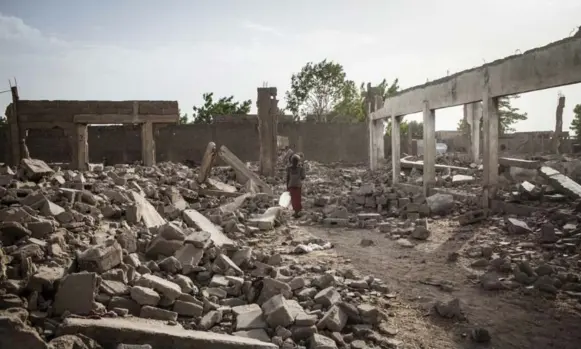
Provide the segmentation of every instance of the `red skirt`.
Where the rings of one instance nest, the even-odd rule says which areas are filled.
[[[292,187],[288,189],[291,197],[291,203],[294,211],[299,213],[302,209],[302,188],[298,187]]]

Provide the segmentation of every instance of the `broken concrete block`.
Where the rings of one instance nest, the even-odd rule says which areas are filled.
[[[552,187],[557,188],[564,194],[575,199],[581,198],[581,185],[574,181],[570,178],[562,174],[556,170],[547,166],[543,166],[538,169],[540,175],[547,180]]]
[[[97,275],[94,273],[83,272],[81,273],[69,274],[62,279],[59,285],[58,290],[55,296],[54,308],[54,313],[58,315],[62,314],[67,311],[73,314],[82,315],[88,315],[93,309],[94,296],[97,288]]]
[[[82,334],[94,339],[105,348],[114,348],[119,343],[149,344],[154,348],[167,348],[169,342],[173,349],[209,348],[217,347],[224,349],[276,349],[277,347],[270,343],[263,342],[253,339],[209,332],[185,330],[179,325],[168,326],[165,322],[135,318],[113,318],[91,319],[67,318],[58,329],[57,335],[72,334]]]
[[[203,313],[203,306],[192,302],[189,302],[178,300],[174,304],[173,311],[181,316],[194,317],[200,317]]]
[[[54,232],[54,226],[52,222],[48,221],[41,221],[37,222],[31,222],[27,224],[27,228],[30,230],[32,237],[36,238],[41,239],[45,238],[48,235]]]
[[[232,335],[237,336],[245,337],[246,338],[250,338],[269,343],[271,342],[271,338],[268,335],[264,329],[252,329],[254,330],[242,331],[237,331],[232,333]]]
[[[173,223],[169,222],[159,227],[159,235],[163,238],[167,240],[177,240],[184,241],[186,236],[184,232],[180,227]]]
[[[19,318],[15,316],[4,316],[0,316],[0,348],[16,348],[39,349],[48,349],[48,346],[45,341],[41,338],[37,331],[27,325]]]
[[[200,249],[205,249],[210,247],[213,241],[211,239],[211,233],[204,231],[196,231],[192,229],[188,229],[189,234],[186,237],[184,243],[187,244],[191,244],[196,247]]]
[[[234,246],[234,242],[223,233],[220,227],[217,226],[213,223],[207,218],[203,215],[197,211],[193,209],[188,209],[183,212],[183,218],[187,225],[191,227],[194,227],[202,231],[210,233],[210,238],[213,242],[215,246],[219,247],[230,246]]]
[[[273,279],[268,277],[263,279],[263,287],[257,302],[259,305],[262,304],[274,296],[274,295],[281,294],[286,298],[290,298],[292,294],[292,290],[288,284],[279,280]]]
[[[79,269],[94,272],[102,273],[115,267],[122,262],[122,249],[118,242],[114,240],[110,240],[105,243],[90,247],[78,255],[77,258]]]
[[[320,329],[328,329],[334,332],[340,332],[345,326],[347,322],[348,318],[347,314],[343,311],[342,307],[335,305],[328,310],[316,326]]]
[[[150,288],[139,286],[132,287],[130,292],[131,298],[141,305],[145,305],[156,306],[159,302],[161,298],[159,294],[154,290]]]
[[[222,319],[222,312],[217,310],[214,310],[209,312],[200,319],[199,328],[206,331],[213,327],[215,325],[219,323]]]
[[[444,215],[450,212],[454,207],[454,197],[450,194],[444,194],[438,193],[433,195],[426,198],[426,201],[430,211],[430,213],[437,215]]]
[[[233,307],[232,310],[236,317],[236,331],[240,331],[256,329],[266,329],[267,325],[263,316],[263,312],[261,308],[256,304],[251,304],[247,305],[244,305]]]
[[[147,248],[146,252],[146,256],[153,258],[156,258],[160,256],[171,256],[175,254],[183,245],[183,241],[179,240],[168,240],[164,238],[160,235],[158,235],[150,242]]]
[[[165,224],[166,222],[152,205],[147,200],[144,196],[136,192],[132,191],[130,193],[136,206],[138,212],[136,217],[141,217],[141,219],[145,225],[149,228],[161,226]]]
[[[194,267],[198,266],[198,265],[202,258],[204,253],[203,249],[198,248],[191,244],[184,244],[180,249],[176,251],[174,255],[176,259],[180,262],[184,274],[189,274]]]
[[[249,225],[258,227],[261,230],[265,231],[274,229],[277,221],[282,211],[282,207],[269,207],[263,214],[248,220]]]
[[[54,170],[49,167],[43,160],[36,159],[25,158],[21,160],[21,165],[25,172],[26,177],[34,181],[40,180],[42,177],[54,174]]]
[[[220,253],[217,257],[215,261],[215,263],[218,267],[220,269],[224,271],[225,272],[232,270],[235,274],[239,276],[244,275],[244,273],[229,257],[224,254]]]
[[[4,222],[0,222],[0,240],[4,246],[9,246],[14,244],[21,239],[31,236],[31,231],[26,228],[21,224],[17,222],[11,221],[6,221]]]
[[[283,296],[279,294],[274,296],[267,301],[262,305],[262,309],[267,323],[270,327],[275,328],[279,326],[286,327],[293,324],[294,320],[291,311],[287,305]]]
[[[317,304],[321,304],[325,307],[329,307],[341,301],[341,297],[340,295],[333,286],[331,286],[322,290],[318,293],[315,295],[314,300]]]
[[[507,218],[505,222],[509,233],[519,235],[524,234],[528,234],[532,232],[531,228],[526,224],[526,222],[513,218]]]
[[[180,286],[173,282],[169,281],[157,276],[150,274],[144,274],[135,282],[135,286],[141,286],[151,288],[158,292],[162,295],[166,297],[170,300],[176,300],[181,294],[181,290]]]
[[[62,279],[65,274],[65,269],[61,267],[56,267],[40,266],[37,271],[29,280],[27,285],[27,289],[38,292],[50,291],[54,291],[54,286],[56,281]]]
[[[309,342],[309,349],[338,349],[337,345],[333,339],[324,336],[316,333],[310,337]]]
[[[109,280],[103,279],[105,280],[101,280],[99,291],[104,294],[111,296],[121,296],[129,293],[129,287],[125,283],[121,281]]]
[[[140,313],[140,317],[150,319],[170,321],[176,321],[178,314],[175,312],[147,305],[142,307]]]
[[[112,297],[107,306],[108,310],[111,310],[116,308],[127,309],[129,314],[135,316],[139,316],[141,310],[141,306],[136,302],[132,299],[124,297],[114,296],[116,297]]]

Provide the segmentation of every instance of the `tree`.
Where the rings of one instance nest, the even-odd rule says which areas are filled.
[[[511,100],[520,98],[520,95],[513,95],[511,96],[506,96],[498,98],[499,125],[499,132],[502,134],[510,132],[515,132],[515,129],[511,126],[521,121],[528,120],[528,116],[526,112],[523,113],[519,112],[519,108],[513,107],[511,104]]]
[[[502,134],[511,132],[515,132],[515,130],[512,126],[520,121],[528,120],[528,114],[525,112],[523,113],[519,111],[521,109],[511,106],[511,100],[520,98],[520,95],[513,95],[511,96],[506,96],[498,98],[499,127],[499,133]],[[458,122],[457,129],[458,131],[469,132],[470,126],[466,120],[463,118]],[[481,130],[483,123],[481,123]]]
[[[346,75],[342,65],[326,59],[318,63],[309,62],[303,67],[299,73],[292,75],[290,91],[287,91],[285,96],[287,108],[297,120],[311,115],[316,121],[322,122],[327,121],[327,115],[334,110],[335,106],[345,97],[351,98],[351,93],[354,93],[354,84],[346,81]]]
[[[465,134],[469,134],[470,132],[470,125],[465,118],[461,118],[458,123],[457,126],[457,130]]]
[[[570,126],[570,130],[574,132],[577,139],[581,141],[581,104],[577,104],[573,109],[574,115],[572,122]]]
[[[367,103],[366,99],[367,93],[366,84],[362,82],[358,89],[356,89],[354,81],[348,80],[345,85],[342,96],[342,98],[339,103],[337,103],[331,114],[331,120],[335,121],[336,119],[343,118],[349,118],[351,121],[362,122],[366,120],[367,108]],[[374,88],[378,90],[378,94],[384,99],[397,93],[399,89],[398,79],[395,79],[390,85],[385,78],[381,83]],[[368,89],[371,85],[371,83],[367,83]]]
[[[200,107],[194,106],[193,123],[197,124],[204,123],[212,123],[214,116],[221,115],[245,115],[250,112],[251,100],[247,100],[242,102],[234,102],[234,96],[227,97],[223,97],[216,101],[213,98],[213,93],[204,93],[203,96],[204,104]]]
[[[177,124],[186,124],[191,123],[188,120],[187,113],[182,115],[180,108],[179,110],[178,108],[178,114],[179,118]]]
[[[423,139],[423,122],[413,121],[411,121],[407,123],[407,132],[410,132],[413,139]]]

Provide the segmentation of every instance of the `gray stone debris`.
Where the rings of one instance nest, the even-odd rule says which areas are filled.
[[[241,199],[233,199],[245,187],[231,180],[230,170],[214,168],[215,177],[204,183],[195,183],[196,171],[181,165],[166,163],[151,167],[121,165],[82,172],[52,168],[40,160],[24,161],[22,171],[3,169],[0,184],[0,279],[2,291],[0,299],[0,347],[53,348],[62,347],[136,349],[161,348],[158,337],[178,348],[198,347],[243,348],[334,348],[345,345],[342,333],[350,323],[377,327],[386,326],[382,311],[370,302],[388,289],[381,281],[366,277],[297,264],[274,246],[255,243],[280,225],[279,231],[290,231],[285,221],[288,213],[273,205],[272,197],[259,193],[248,193]],[[359,191],[371,204],[404,208],[409,202],[394,190],[381,191],[365,186]],[[350,220],[349,204],[344,203],[327,212],[328,218]],[[356,224],[373,226],[383,219],[380,213],[359,213]],[[315,239],[301,243],[305,246],[328,246],[326,242]],[[319,199],[318,204],[326,205],[329,200]],[[26,190],[17,189],[26,181]],[[220,190],[229,191],[220,198]]]

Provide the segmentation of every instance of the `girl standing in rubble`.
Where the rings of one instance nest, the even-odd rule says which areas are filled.
[[[297,153],[291,156],[290,165],[287,169],[286,184],[291,197],[291,202],[294,212],[294,218],[298,217],[302,209],[302,182],[306,177],[305,169],[300,162],[300,157]]]

